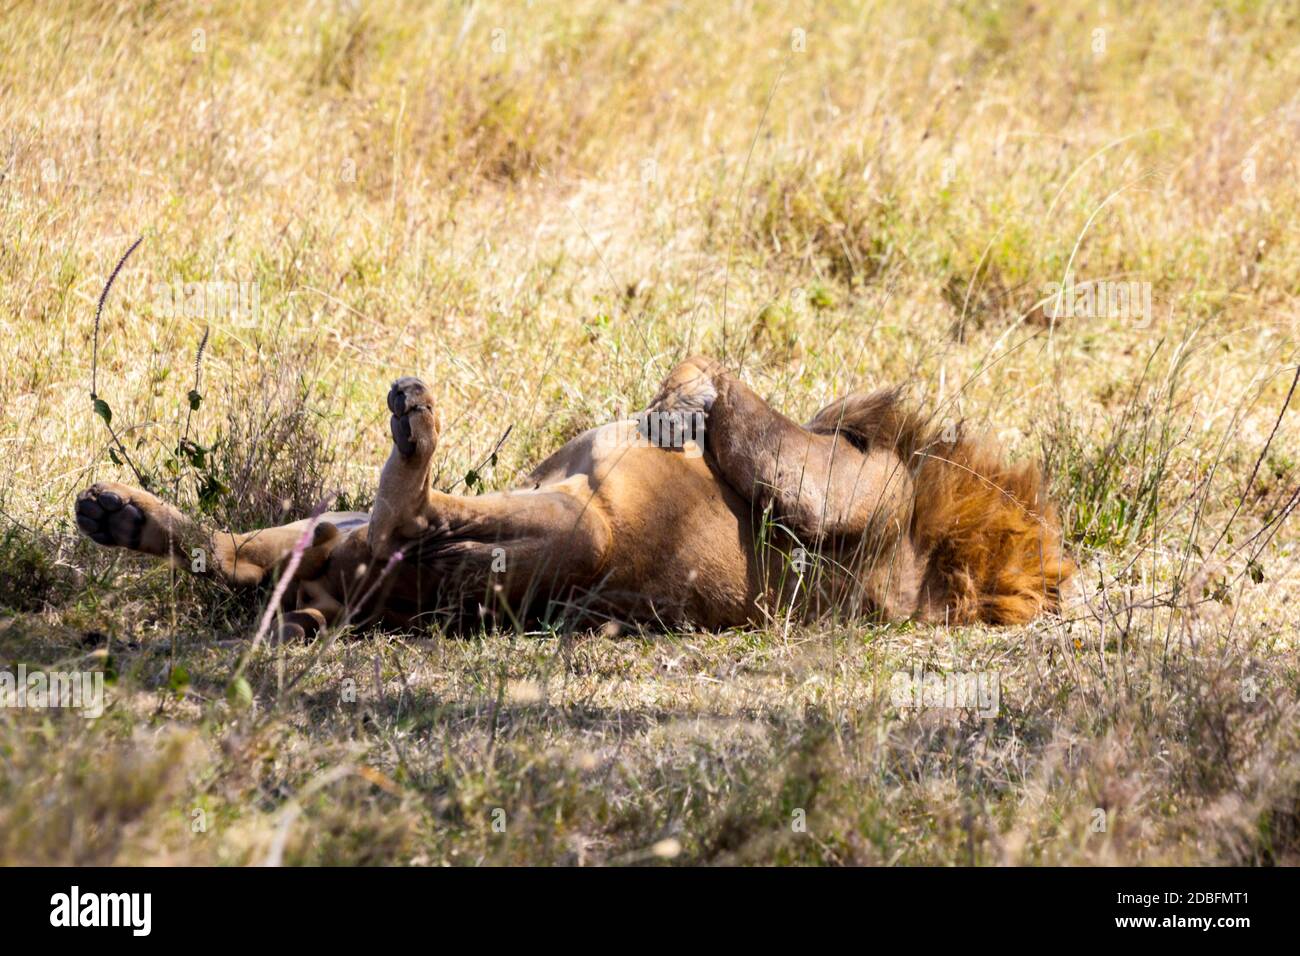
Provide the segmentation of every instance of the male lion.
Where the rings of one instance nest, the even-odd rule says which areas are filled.
[[[403,626],[419,616],[503,614],[511,620],[610,621],[725,629],[791,613],[856,615],[944,623],[1019,624],[1059,605],[1060,587],[1075,569],[1062,550],[1059,521],[1034,468],[1006,466],[992,450],[962,436],[942,441],[918,415],[901,410],[894,391],[851,395],[824,408],[804,427],[786,418],[713,360],[695,357],[673,370],[648,411],[668,422],[702,421],[702,442],[683,442],[679,430],[654,446],[629,422],[601,426],[578,436],[537,466],[519,489],[475,496],[449,495],[431,488],[431,462],[440,432],[433,399],[420,379],[400,378],[387,395],[393,441],[372,512],[323,514],[285,589],[280,634],[298,637],[339,622],[380,619]],[[96,542],[188,563],[193,547],[206,549],[209,569],[235,585],[252,585],[286,571],[311,519],[249,533],[210,532],[146,491],[103,481],[77,495],[78,527]]]

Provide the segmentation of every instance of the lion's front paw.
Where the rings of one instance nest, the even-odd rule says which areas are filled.
[[[718,394],[718,379],[725,374],[724,368],[717,362],[702,356],[694,356],[681,363],[668,375],[648,410],[652,412],[695,414],[708,415]]]
[[[431,393],[420,379],[408,376],[394,382],[386,399],[391,414],[390,428],[396,449],[404,457],[409,458],[417,453],[422,456],[432,454],[437,444],[439,426]]]

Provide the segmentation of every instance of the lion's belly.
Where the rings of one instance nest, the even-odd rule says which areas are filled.
[[[666,623],[688,620],[707,627],[727,627],[750,621],[759,585],[750,504],[724,483],[697,449],[671,450],[629,442],[625,423],[617,423],[581,435],[545,463],[534,476],[543,485],[579,475],[586,476],[593,503],[610,526],[611,547],[598,590],[604,598],[630,616],[658,618]]]

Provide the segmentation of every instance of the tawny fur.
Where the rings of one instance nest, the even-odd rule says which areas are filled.
[[[923,588],[928,604],[951,623],[985,622],[1002,625],[1020,624],[1059,607],[1062,586],[1077,570],[1063,550],[1057,508],[1047,498],[1039,470],[1032,464],[1008,465],[988,443],[959,434],[946,442],[924,415],[904,409],[898,388],[849,396],[822,409],[809,424],[809,430],[826,434],[841,432],[862,449],[883,446],[895,450],[914,476],[915,495],[910,531],[915,546],[929,561]]]
[[[580,435],[541,463],[517,489],[483,495],[453,496],[431,488],[431,463],[439,436],[434,397],[419,379],[401,378],[388,393],[392,442],[372,513],[324,514],[286,592],[282,633],[302,635],[341,621],[380,619],[399,624],[437,615],[517,621],[560,608],[570,621],[619,621],[718,628],[763,622],[787,604],[806,616],[827,613],[929,622],[1015,624],[1058,607],[1061,586],[1075,568],[1062,550],[1059,522],[1033,466],[1007,466],[990,446],[964,436],[947,441],[889,391],[852,395],[823,409],[806,427],[793,423],[716,362],[697,356],[674,369],[648,411],[692,415],[707,423],[700,443],[661,448],[627,440],[638,433],[634,423],[613,423]],[[244,586],[283,572],[307,522],[246,533],[211,532],[145,491],[101,482],[77,496],[77,525],[96,541],[186,563],[196,546],[212,555],[209,572]],[[815,574],[802,569],[806,552],[818,564]]]

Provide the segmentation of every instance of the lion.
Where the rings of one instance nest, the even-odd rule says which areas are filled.
[[[698,355],[675,367],[646,411],[630,420],[590,429],[551,454],[511,490],[474,495],[445,494],[432,487],[431,464],[441,431],[432,393],[418,377],[399,378],[387,394],[392,443],[371,512],[328,512],[282,526],[246,532],[212,531],[147,491],[111,482],[96,483],[76,496],[76,524],[94,542],[174,561],[242,587],[277,579],[280,637],[303,638],[329,627],[365,621],[400,627],[436,620],[458,626],[475,620],[716,630],[822,616],[890,622],[1015,625],[1060,608],[1062,586],[1076,570],[1063,548],[1060,522],[1035,466],[1006,464],[992,447],[955,429],[935,430],[918,413],[904,409],[898,389],[852,394],[825,407],[802,427],[776,410],[718,362]]]

